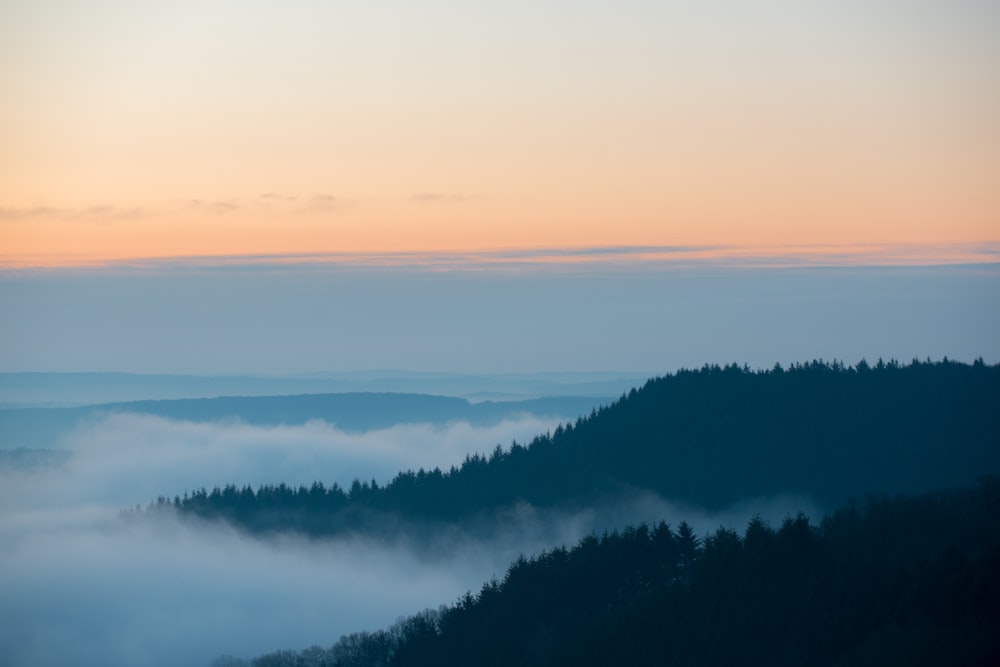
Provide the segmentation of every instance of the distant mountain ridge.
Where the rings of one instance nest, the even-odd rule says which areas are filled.
[[[0,372],[0,407],[74,407],[145,400],[342,393],[408,393],[483,399],[519,400],[548,396],[565,396],[614,397],[647,379],[652,373],[618,372],[557,372],[481,374],[375,370],[365,371],[278,376],[219,376],[142,374],[111,372]]]

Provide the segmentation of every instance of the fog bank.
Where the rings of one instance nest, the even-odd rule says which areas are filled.
[[[0,467],[0,632],[0,654],[10,667],[41,667],[72,664],[112,667],[207,665],[220,653],[249,657],[279,649],[333,644],[343,633],[384,628],[401,616],[454,601],[492,576],[502,577],[513,558],[562,544],[571,546],[584,535],[644,520],[689,521],[701,534],[724,524],[740,530],[754,513],[776,522],[800,509],[819,514],[802,499],[781,498],[750,502],[715,515],[640,493],[616,503],[569,513],[544,511],[522,504],[502,512],[488,539],[477,540],[457,531],[429,535],[417,545],[344,538],[311,541],[292,535],[252,538],[224,524],[177,517],[170,511],[121,518],[121,508],[188,489],[227,483],[345,483],[356,475],[387,481],[399,468],[459,463],[467,451],[486,451],[515,437],[522,440],[553,425],[533,416],[484,429],[458,423],[442,427],[410,425],[358,435],[344,434],[329,424],[313,422],[300,427],[255,428],[244,424],[192,424],[139,415],[114,415],[77,431],[66,443],[68,455],[40,465]]]

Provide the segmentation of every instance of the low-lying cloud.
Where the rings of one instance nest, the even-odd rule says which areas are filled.
[[[208,665],[215,656],[226,653],[249,657],[279,649],[333,644],[343,633],[386,627],[401,616],[450,602],[493,576],[502,577],[513,557],[562,544],[571,545],[584,535],[644,520],[688,521],[702,534],[724,524],[740,529],[754,513],[779,522],[787,513],[810,508],[795,498],[748,504],[721,514],[709,514],[641,493],[614,505],[565,514],[518,506],[502,514],[501,525],[482,541],[454,533],[433,538],[440,548],[348,538],[314,540],[288,535],[254,538],[221,523],[178,517],[169,512],[121,518],[120,508],[156,497],[224,483],[277,483],[346,482],[356,476],[386,481],[400,468],[457,464],[469,451],[481,451],[549,429],[556,421],[527,416],[486,428],[457,423],[442,427],[415,424],[361,434],[346,434],[321,421],[294,427],[257,427],[239,423],[194,424],[123,413],[96,421],[76,431],[66,443],[71,455],[50,466],[0,469],[0,634],[0,652],[6,665],[40,667],[65,664],[115,666]]]
[[[85,500],[130,505],[198,489],[230,484],[257,486],[261,484],[285,482],[290,485],[309,485],[315,481],[348,487],[355,478],[385,484],[400,470],[460,465],[467,453],[489,451],[499,444],[506,447],[515,439],[522,442],[553,428],[562,420],[557,417],[526,415],[489,426],[474,426],[462,421],[444,425],[406,424],[360,433],[346,432],[321,420],[299,425],[256,426],[240,422],[184,422],[143,414],[117,413],[80,425],[63,443],[71,458],[60,467],[40,472],[28,486],[39,488],[38,496],[58,496],[61,503]]]
[[[216,654],[231,652],[252,655],[283,647],[303,647],[316,643],[331,643],[344,632],[387,625],[398,616],[454,598],[483,579],[476,564],[456,558],[446,563],[426,563],[405,550],[389,550],[361,542],[306,542],[291,538],[255,540],[220,524],[205,524],[164,516],[125,521],[107,515],[106,508],[92,507],[34,517],[33,526],[20,521],[3,527],[5,551],[1,556],[0,649],[7,665],[207,665]]]

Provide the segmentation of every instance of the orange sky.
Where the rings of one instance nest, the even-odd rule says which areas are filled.
[[[5,3],[0,10],[0,257],[8,265],[169,256],[696,244],[763,246],[984,243],[1000,240],[1000,52],[998,10],[976,0],[915,6],[889,1],[720,3],[694,10],[685,3],[505,3],[489,9],[452,1],[318,8],[302,0],[268,8],[244,3],[77,3],[37,0]]]

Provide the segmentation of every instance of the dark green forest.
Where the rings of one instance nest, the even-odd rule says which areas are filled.
[[[216,667],[336,667],[484,665],[671,665],[680,667],[748,665],[797,666],[983,666],[1000,664],[1000,479],[987,477],[974,487],[911,497],[874,496],[845,505],[814,526],[805,516],[788,517],[778,529],[755,519],[740,533],[724,526],[700,540],[686,523],[642,525],[583,539],[573,549],[559,548],[514,562],[501,580],[488,581],[477,594],[469,593],[451,605],[402,619],[389,629],[348,635],[329,647],[279,651],[247,661],[229,657],[218,658]]]
[[[236,483],[156,501],[150,511],[173,507],[182,514],[225,520],[251,532],[298,531],[317,536],[349,532],[399,531],[401,525],[418,526],[421,534],[439,523],[487,525],[498,510],[523,502],[539,508],[571,508],[610,501],[642,491],[709,509],[723,508],[741,500],[783,494],[808,496],[827,508],[870,493],[914,493],[970,483],[983,474],[1000,472],[1000,365],[964,364],[945,361],[846,365],[819,361],[755,371],[746,367],[709,365],[652,379],[615,402],[526,443],[498,444],[489,455],[472,454],[456,468],[401,472],[386,485],[358,479],[347,489],[317,481],[310,486],[267,485],[254,489]]]
[[[575,545],[517,558],[503,575],[448,605],[404,618],[388,629],[346,635],[331,646],[279,651],[248,661],[223,655],[215,667],[371,667],[443,665],[660,665],[697,666],[1000,665],[1000,370],[979,360],[971,365],[945,361],[844,365],[819,361],[757,371],[735,365],[686,370],[651,380],[604,407],[529,442],[495,447],[489,455],[469,455],[460,467],[402,472],[387,484],[357,480],[347,489],[317,481],[309,487],[232,485],[158,500],[146,510],[228,521],[257,535],[291,530],[317,537],[349,533],[434,537],[440,528],[496,526],[504,509],[522,503],[549,510],[597,507],[643,492],[708,509],[721,509],[743,500],[787,494],[809,497],[834,510],[817,524],[800,513],[773,527],[758,518],[739,530],[726,526],[700,536],[687,524],[651,523],[587,536]]]

